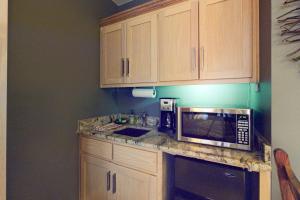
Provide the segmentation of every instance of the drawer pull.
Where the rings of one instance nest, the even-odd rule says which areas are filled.
[[[202,56],[202,62],[201,71],[203,71],[205,66],[205,51],[204,47],[201,48]]]
[[[116,192],[116,173],[114,173],[113,176],[113,186],[112,191],[114,195]]]
[[[192,48],[191,53],[191,64],[192,66],[191,69],[192,67],[191,71],[194,72],[195,72],[196,68],[196,48]]]
[[[130,74],[130,67],[129,58],[126,59],[127,73],[128,78]]]
[[[121,58],[121,61],[122,73],[123,78],[125,75],[125,62],[124,58]]]
[[[111,177],[111,173],[110,170],[107,174],[107,191],[111,190],[110,189],[110,181]]]

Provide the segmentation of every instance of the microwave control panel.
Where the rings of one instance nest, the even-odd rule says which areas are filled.
[[[250,141],[249,130],[250,125],[249,122],[249,115],[245,115],[239,114],[237,116],[237,142],[238,144],[249,145]]]

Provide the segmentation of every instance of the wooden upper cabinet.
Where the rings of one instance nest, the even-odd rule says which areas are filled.
[[[124,87],[173,85],[206,83],[255,82],[259,81],[259,0],[158,0],[154,0],[145,4],[114,15],[102,20],[101,37],[101,87]]]
[[[159,14],[159,27],[158,25],[159,48],[158,52],[159,56],[159,81],[175,81],[196,80],[199,78],[198,55],[198,16],[199,12],[197,0],[191,0],[164,9]]]
[[[110,193],[111,188],[110,177],[111,169],[111,165],[110,163],[97,158],[92,157],[85,154],[81,154],[81,189],[80,193],[81,195],[81,200],[107,200],[111,199],[111,191]]]
[[[253,20],[253,3],[257,0],[200,0],[200,28],[199,26],[200,33],[200,52],[201,64],[200,79],[202,80],[217,79],[227,79],[250,78],[253,76],[253,68],[255,65],[253,58],[254,47]]]
[[[100,66],[101,80],[101,84],[119,84],[124,82],[124,59],[125,55],[124,48],[124,24],[120,23],[107,26],[101,28],[100,38],[101,38],[100,44],[101,48]]]
[[[148,15],[144,15],[134,18],[126,23],[126,58],[126,70],[127,74],[126,81],[128,83],[134,83],[157,82],[157,15],[149,14]]]
[[[145,14],[122,22],[101,28],[101,80],[102,78],[101,84],[107,85],[120,84],[145,83],[157,82],[157,14]]]
[[[157,200],[157,177],[137,171],[129,169],[125,167],[117,166],[115,166],[116,171],[117,173],[113,175],[113,180],[116,184],[116,188],[112,189],[116,191],[116,193],[113,192],[114,196],[113,199],[116,200]]]

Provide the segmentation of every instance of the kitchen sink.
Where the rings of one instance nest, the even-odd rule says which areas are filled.
[[[134,137],[139,137],[146,134],[152,130],[143,129],[133,128],[126,128],[121,130],[115,131],[113,132],[116,134],[124,135]]]

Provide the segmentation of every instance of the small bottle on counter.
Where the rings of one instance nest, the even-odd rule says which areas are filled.
[[[130,125],[134,125],[135,123],[135,116],[134,115],[130,115],[129,118],[129,123]]]
[[[129,124],[131,125],[135,125],[136,123],[135,117],[134,110],[132,110],[130,111],[129,120]]]

